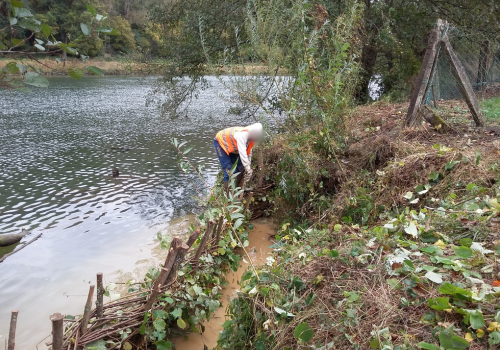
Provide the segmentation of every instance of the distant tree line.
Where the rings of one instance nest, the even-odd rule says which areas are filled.
[[[146,62],[160,58],[169,64],[161,66],[152,66],[151,70],[163,72],[167,80],[173,77],[190,76],[196,79],[206,73],[209,67],[231,63],[268,64],[270,59],[281,62],[283,68],[290,70],[302,54],[296,40],[298,31],[297,22],[290,19],[290,13],[298,3],[293,0],[64,0],[0,0],[0,29],[9,27],[11,4],[22,2],[23,6],[34,14],[37,20],[50,26],[52,35],[59,41],[64,43],[81,36],[81,24],[91,25],[92,15],[86,8],[91,6],[106,17],[101,24],[114,29],[116,35],[98,34],[76,45],[79,54],[92,57],[107,55],[135,55],[136,59]],[[381,78],[383,92],[396,100],[406,99],[411,89],[411,81],[417,74],[426,48],[428,36],[437,18],[441,18],[472,32],[488,37],[498,39],[500,31],[500,0],[356,0],[362,20],[358,22],[357,39],[350,46],[360,48],[360,54],[356,57],[361,69],[354,94],[359,102],[368,101],[370,79],[377,75]],[[309,2],[314,9],[318,5],[326,11],[321,15],[330,22],[342,13],[347,0],[326,1],[318,0]],[[0,43],[7,47],[12,46],[12,37],[21,40],[31,35],[29,28],[14,33],[0,30]],[[25,49],[34,47],[36,37],[31,37],[24,45]],[[253,18],[259,13],[263,13],[258,22],[252,23]]]

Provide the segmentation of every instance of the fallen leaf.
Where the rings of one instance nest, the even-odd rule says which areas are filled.
[[[494,218],[492,218],[489,223],[488,226],[500,226],[500,219]]]
[[[460,220],[462,224],[464,224],[466,226],[473,226],[477,225],[477,221],[473,221],[466,218],[461,218]]]
[[[394,262],[392,265],[392,269],[395,270],[397,269],[402,268],[402,264],[397,262]]]
[[[500,287],[500,281],[496,280],[498,281],[494,281],[492,285],[494,287]]]
[[[492,332],[497,330],[499,328],[498,323],[499,322],[491,322],[488,327],[487,330],[488,332]]]
[[[425,275],[426,278],[431,281],[439,284],[443,282],[443,279],[441,274],[430,271],[428,271]]]
[[[386,244],[382,244],[381,246],[383,250],[384,251],[388,252],[391,251],[392,251],[392,250],[391,246],[390,246]]]
[[[446,244],[441,240],[438,240],[438,241],[434,243],[434,245],[444,250],[446,248]]]
[[[466,341],[470,343],[474,340],[471,334],[472,333],[466,333],[465,338]]]
[[[477,337],[480,338],[484,337],[484,332],[485,334],[484,330],[480,329],[478,329],[476,335],[477,333]]]

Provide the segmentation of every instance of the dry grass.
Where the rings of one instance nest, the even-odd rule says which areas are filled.
[[[402,197],[408,192],[415,192],[415,186],[429,184],[429,175],[433,172],[441,172],[445,177],[428,192],[428,198],[438,194],[443,197],[452,192],[460,193],[468,183],[473,182],[479,186],[492,186],[498,177],[494,164],[500,161],[500,143],[494,124],[482,129],[472,126],[470,116],[461,112],[466,107],[464,101],[440,101],[441,112],[449,116],[446,120],[452,124],[457,133],[451,134],[440,134],[429,125],[424,124],[415,128],[405,128],[403,124],[408,104],[389,104],[382,102],[358,107],[348,119],[348,128],[350,135],[345,154],[339,155],[340,165],[335,159],[327,160],[314,153],[310,145],[300,148],[300,155],[311,170],[329,175],[314,178],[315,191],[335,197],[334,212],[338,218],[342,217],[347,199],[356,196],[360,187],[368,189],[376,209],[377,204],[389,207],[408,205],[408,201]],[[265,169],[267,175],[276,182],[276,175],[284,172],[278,168],[278,164],[288,157],[298,158],[296,148],[290,146],[290,137],[285,134],[273,140],[272,146],[264,149]],[[302,213],[314,221],[310,206],[306,205],[297,210],[297,203],[288,201],[275,197],[276,217],[280,220],[293,212]],[[445,165],[451,161],[460,161],[452,171],[445,171]],[[434,148],[435,145],[444,146],[445,151]],[[480,162],[476,164],[476,156],[480,154]],[[273,181],[271,190],[277,185]],[[272,209],[268,206],[267,211],[271,213]],[[295,170],[289,167],[291,173]]]
[[[385,206],[407,204],[402,196],[414,190],[417,185],[424,185],[429,182],[429,174],[433,172],[441,172],[445,178],[433,187],[433,192],[441,194],[462,190],[467,183],[472,182],[484,186],[490,186],[495,183],[498,173],[491,168],[500,158],[500,142],[493,126],[485,128],[476,128],[472,126],[467,115],[462,113],[465,104],[461,101],[443,101],[441,107],[452,121],[453,127],[460,132],[456,134],[441,134],[424,124],[416,128],[403,128],[403,124],[406,113],[407,104],[390,105],[382,102],[358,108],[350,118],[351,142],[346,155],[351,170],[349,176],[363,170],[371,171],[371,178],[375,180],[370,187],[374,202]],[[349,181],[343,184],[340,199],[355,195],[358,186],[368,179],[353,178],[349,177]],[[445,171],[444,166],[451,161],[460,161],[451,172]],[[433,147],[435,145],[445,146],[447,151],[441,151]],[[475,164],[477,155],[481,156],[479,164]],[[458,111],[456,115],[452,116],[452,111]],[[470,162],[464,163],[465,158]]]
[[[352,265],[350,266],[343,262],[323,256],[315,259],[305,266],[299,263],[289,265],[294,275],[300,277],[308,286],[298,297],[303,300],[311,291],[316,295],[315,302],[308,308],[296,315],[290,323],[280,325],[279,331],[277,335],[275,349],[290,348],[294,349],[307,348],[296,341],[292,335],[296,326],[301,323],[306,322],[314,331],[314,337],[309,344],[321,344],[335,343],[335,349],[343,349],[352,348],[349,338],[361,345],[361,349],[370,349],[369,341],[374,338],[369,335],[375,328],[380,329],[388,327],[393,331],[398,331],[391,334],[394,344],[402,344],[406,342],[432,341],[431,328],[418,322],[428,310],[425,304],[401,308],[401,298],[407,295],[404,292],[392,289],[386,282],[387,275],[384,269],[380,255],[375,268],[370,270],[365,267]],[[359,300],[348,302],[344,291],[355,292],[360,296]],[[346,317],[348,309],[353,311],[356,316],[356,320]],[[322,282],[318,284],[312,283],[320,274],[323,278]],[[266,312],[269,317],[273,317],[273,313]]]
[[[346,208],[346,199],[357,196],[358,188],[363,187],[370,194],[374,210],[380,205],[397,208],[408,206],[418,208],[427,199],[433,197],[444,199],[448,194],[454,192],[461,198],[465,193],[465,186],[470,183],[489,188],[499,180],[500,156],[500,142],[497,135],[488,128],[476,128],[472,126],[470,117],[462,111],[462,101],[447,101],[440,103],[441,111],[449,116],[448,120],[458,132],[454,134],[439,134],[428,125],[410,129],[402,127],[408,104],[391,105],[382,102],[357,108],[349,120],[348,129],[351,133],[347,150],[341,157],[343,172],[337,167],[328,170],[336,182],[333,196],[334,204],[328,216],[332,225],[339,222]],[[278,265],[284,264],[282,269],[299,278],[307,285],[296,297],[303,301],[311,291],[317,297],[313,303],[299,312],[287,323],[282,322],[266,331],[270,335],[272,330],[276,330],[275,349],[309,349],[311,344],[334,344],[333,350],[352,348],[352,341],[360,345],[361,349],[370,349],[371,332],[389,327],[392,344],[411,344],[415,347],[418,342],[436,343],[432,333],[435,325],[428,325],[421,319],[429,310],[426,300],[440,296],[432,285],[419,283],[411,288],[423,301],[403,306],[401,301],[409,297],[404,288],[395,290],[387,282],[387,278],[395,278],[387,272],[383,258],[395,248],[375,246],[369,265],[360,264],[355,257],[351,257],[349,253],[354,241],[363,242],[369,238],[358,228],[343,226],[341,233],[332,231],[317,242],[307,241],[308,245],[320,250],[324,248],[337,249],[343,258],[338,260],[325,256],[313,257],[305,264],[299,259],[289,262],[277,260]],[[274,147],[265,150],[267,168],[271,174],[279,173],[277,165],[286,155],[296,151],[282,137],[275,142]],[[430,182],[429,175],[433,172],[440,172],[444,178],[432,183],[432,187],[419,203],[411,205],[404,195],[408,192],[415,192],[416,185],[424,185]],[[307,345],[299,343],[293,335],[295,327],[304,322],[314,329],[314,337]],[[463,322],[463,317],[454,313],[443,313],[438,325],[445,327]],[[273,319],[277,315],[261,300],[254,298],[256,310]],[[284,203],[278,199],[276,204],[289,215],[295,203]],[[345,291],[356,292],[361,297],[356,301],[348,304]],[[466,282],[462,275],[452,272],[450,276],[453,281]],[[348,309],[353,309],[357,318],[355,322],[349,323]],[[427,256],[419,257],[421,264],[433,265]],[[450,171],[444,168],[450,161],[458,161]],[[319,158],[312,163],[314,167],[326,165]],[[309,220],[319,222],[314,213],[309,213]],[[470,349],[485,348],[473,342]],[[492,283],[491,278],[485,275],[485,282]],[[405,277],[398,277],[402,285]],[[372,216],[373,220],[378,221],[378,216]],[[369,226],[381,223],[369,222]]]

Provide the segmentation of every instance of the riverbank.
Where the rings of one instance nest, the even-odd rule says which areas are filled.
[[[35,68],[42,71],[44,75],[68,75],[68,69],[82,69],[85,75],[93,75],[86,70],[86,67],[91,66],[97,67],[103,71],[104,75],[137,75],[141,76],[152,75],[158,75],[167,63],[159,61],[157,62],[137,63],[137,60],[124,58],[120,59],[112,58],[114,59],[93,58],[87,59],[85,62],[78,58],[68,57],[65,62],[58,62],[53,58],[44,57],[33,59],[26,58],[20,59],[8,59],[4,58],[0,59],[0,69],[4,68],[9,62],[15,61]],[[222,75],[226,74],[246,76],[247,75],[254,75],[265,74],[268,67],[254,64],[241,64],[208,69],[208,74],[215,75]],[[281,70],[276,74],[283,75],[287,75],[286,70]]]
[[[4,58],[0,60],[0,69],[5,67],[9,62],[14,61],[31,66],[42,71],[46,75],[67,75],[68,69],[74,69],[76,68],[84,70],[84,74],[91,75],[84,69],[89,66],[95,66],[101,69],[105,75],[140,75],[145,74],[137,63],[133,63],[125,59],[121,60],[89,59],[84,62],[81,59],[69,57],[65,62],[58,62],[53,58],[44,58],[33,60],[28,58],[18,59],[6,59]]]
[[[443,104],[442,109],[449,111],[456,133],[441,134],[427,126],[411,129],[400,127],[408,105],[378,103],[357,108],[348,120],[349,140],[345,151],[332,160],[317,150],[318,131],[305,129],[301,134],[282,134],[275,137],[263,150],[264,187],[255,188],[250,210],[271,215],[280,228],[269,243],[274,249],[273,256],[260,266],[254,263],[239,278],[239,291],[227,305],[227,280],[235,282],[231,270],[241,271],[238,262],[252,261],[252,224],[248,222],[250,216],[236,195],[226,199],[219,193],[210,197],[205,211],[197,217],[203,230],[211,219],[218,224],[223,217],[226,224],[220,240],[212,239],[198,261],[193,259],[194,252],[204,243],[199,235],[190,258],[178,271],[174,286],[164,288],[152,310],[129,314],[137,326],[120,329],[108,340],[111,346],[141,344],[145,341],[162,349],[185,336],[199,344],[215,345],[223,312],[230,315],[223,324],[217,347],[238,349],[315,347],[326,349],[344,348],[413,349],[451,340],[462,346],[472,343],[480,350],[497,339],[498,266],[499,168],[498,159],[500,145],[494,128],[477,129],[468,126],[469,117],[459,103]],[[150,292],[160,269],[154,263],[137,286],[126,284],[124,294]],[[160,246],[168,249],[172,233],[158,236]],[[108,313],[109,317],[119,317],[127,322],[128,315]],[[92,319],[93,332],[103,325]],[[210,332],[210,338],[202,336],[201,332]],[[480,322],[471,325],[471,316]],[[238,246],[245,249],[239,252],[234,250]]]
[[[240,289],[240,282],[244,273],[248,268],[243,251],[238,252],[242,257],[242,265],[235,271],[229,271],[226,277],[227,283],[222,289],[220,301],[221,305],[210,318],[210,320],[202,323],[202,327],[204,327],[204,332],[200,333],[190,332],[187,336],[171,339],[177,350],[202,350],[205,346],[209,349],[216,349],[219,334],[223,329],[223,323],[229,319],[226,316],[226,310],[229,304],[230,300],[236,296]],[[272,249],[268,247],[273,243],[269,240],[276,232],[271,222],[266,219],[259,219],[252,222],[253,228],[248,236],[249,244],[247,248],[252,263],[256,266],[261,266],[265,264],[267,260],[268,254]]]
[[[470,118],[461,102],[442,103],[440,110],[454,128],[454,133],[442,134],[425,125],[412,129],[401,128],[408,104],[395,105],[380,103],[359,107],[348,120],[349,142],[345,153],[330,161],[314,149],[318,135],[315,130],[304,131],[301,135],[279,135],[264,152],[268,182],[274,189],[256,200],[272,201],[276,220],[283,223],[276,235],[272,264],[259,268],[256,274],[249,273],[241,285],[241,292],[227,308],[232,320],[225,325],[218,348],[253,349],[257,348],[376,349],[485,349],[500,343],[498,298],[500,294],[500,174],[498,121],[490,122],[489,127],[478,129],[470,126]],[[285,180],[287,193],[282,189]]]

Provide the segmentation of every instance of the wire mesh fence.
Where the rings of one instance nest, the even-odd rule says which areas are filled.
[[[462,65],[475,94],[479,100],[489,99],[493,97],[500,97],[500,42],[495,38],[490,38],[478,33],[469,32],[458,27],[445,24],[441,35],[441,39],[447,36],[459,60]],[[463,100],[463,95],[460,89],[460,85],[453,73],[452,64],[448,55],[444,54],[442,45],[438,49],[436,63],[432,76],[429,82],[430,84],[423,102],[426,104],[437,107],[439,101],[454,100]]]

